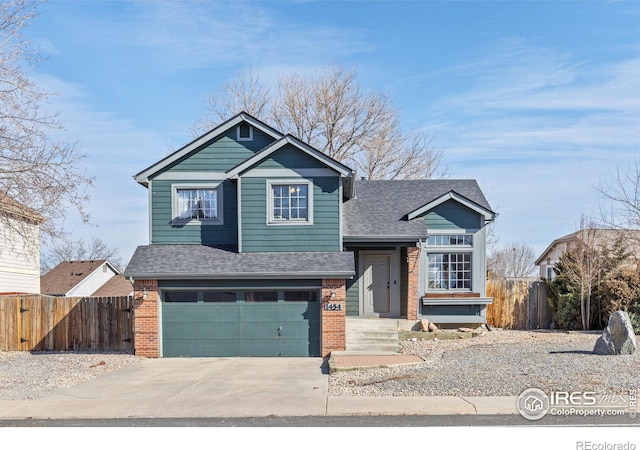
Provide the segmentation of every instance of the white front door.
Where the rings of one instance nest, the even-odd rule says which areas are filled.
[[[364,258],[364,267],[363,278],[364,284],[363,288],[364,302],[364,315],[370,315],[378,314],[381,315],[389,315],[391,312],[390,277],[391,259],[390,255],[366,255]]]

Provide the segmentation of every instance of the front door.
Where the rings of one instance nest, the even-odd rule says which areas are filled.
[[[389,255],[366,255],[364,258],[364,271],[363,275],[364,283],[364,315],[388,315],[391,313],[390,278],[390,261],[391,259]]]

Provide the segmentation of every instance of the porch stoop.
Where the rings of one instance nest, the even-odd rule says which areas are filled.
[[[369,318],[355,317],[346,317],[346,351],[351,352],[373,352],[398,353],[400,348],[399,344],[398,329],[398,319],[392,319]]]

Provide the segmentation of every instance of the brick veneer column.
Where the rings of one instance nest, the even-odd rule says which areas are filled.
[[[345,350],[346,346],[345,327],[346,297],[346,280],[342,279],[324,279],[322,283],[321,317],[322,323],[321,348],[322,356],[326,357],[333,351],[338,351]],[[336,311],[329,311],[324,309],[325,303],[329,303],[341,305],[341,309]],[[332,292],[335,292],[335,299],[331,299]]]
[[[407,250],[408,278],[407,280],[408,284],[407,289],[407,320],[417,320],[418,314],[418,307],[420,294],[419,291],[419,264],[420,248],[416,247],[409,247]]]
[[[134,285],[135,354],[139,356],[158,358],[159,354],[158,293],[157,280],[135,280]],[[147,292],[146,299],[144,297],[145,287]]]

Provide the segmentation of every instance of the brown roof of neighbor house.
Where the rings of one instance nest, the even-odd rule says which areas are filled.
[[[41,277],[41,293],[45,295],[64,295],[70,290],[76,286],[81,282],[95,270],[107,261],[105,260],[89,260],[87,261],[64,261],[59,264]]]
[[[133,285],[122,275],[116,275],[106,282],[105,284],[92,294],[92,297],[122,297],[132,295],[133,291]]]
[[[18,202],[6,195],[0,193],[0,214],[11,216],[11,217],[33,223],[37,225],[43,223],[45,219],[39,214],[30,208]]]

